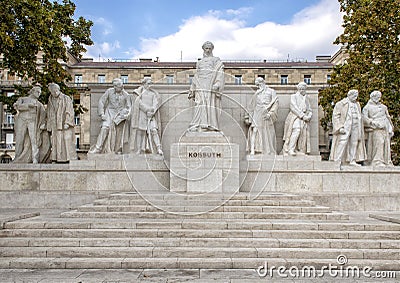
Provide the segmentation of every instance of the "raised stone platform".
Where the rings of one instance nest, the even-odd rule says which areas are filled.
[[[0,200],[3,208],[73,208],[92,201],[97,198],[106,196],[113,192],[124,191],[152,191],[162,189],[169,192],[170,177],[169,162],[148,156],[122,155],[110,155],[88,160],[73,161],[69,164],[0,164]],[[300,194],[306,197],[313,197],[320,203],[341,210],[400,210],[400,193],[398,184],[400,183],[400,167],[383,168],[363,167],[340,167],[337,163],[324,161],[320,161],[319,157],[291,157],[277,156],[270,160],[261,162],[256,160],[248,161],[240,160],[240,191],[249,193],[254,196],[263,191],[286,192]]]
[[[231,143],[229,139],[220,132],[210,132],[198,133],[186,132],[179,142],[172,144],[171,148],[170,165],[170,190],[176,192],[199,193],[233,193],[239,190],[239,145]]]

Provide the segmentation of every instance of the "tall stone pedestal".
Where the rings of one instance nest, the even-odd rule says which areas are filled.
[[[181,138],[179,143],[175,143],[171,145],[170,171],[170,190],[175,192],[198,193],[233,193],[239,190],[239,145],[230,142],[229,138],[218,132],[214,132],[194,133],[188,132]]]

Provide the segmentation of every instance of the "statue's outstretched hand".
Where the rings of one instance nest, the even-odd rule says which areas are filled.
[[[195,95],[194,91],[189,91],[188,95],[188,99],[193,99],[194,100],[195,99]]]

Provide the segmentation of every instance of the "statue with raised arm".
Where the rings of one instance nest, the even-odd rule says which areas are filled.
[[[300,82],[297,86],[297,91],[295,94],[291,95],[289,109],[290,110],[285,122],[284,129],[284,134],[283,138],[284,142],[282,153],[285,155],[295,156],[297,154],[309,154],[311,147],[310,123],[312,116],[312,110],[308,98],[306,94],[307,86],[306,82]]]
[[[122,79],[117,78],[113,80],[113,87],[106,90],[100,99],[98,105],[98,113],[102,120],[100,132],[98,136],[96,144],[89,150],[89,153],[99,154],[100,153],[113,153],[122,154],[123,145],[125,122],[130,113],[131,107],[131,100],[128,94],[124,89]]]
[[[47,130],[51,135],[51,158],[52,162],[63,163],[71,161],[69,160],[77,159],[77,155],[75,145],[74,115],[74,111],[72,99],[68,96],[62,93],[58,84],[54,83],[50,83],[48,87],[50,94],[47,107]]]
[[[50,144],[48,134],[46,130],[46,111],[42,103],[37,100],[41,94],[41,86],[35,86],[28,92],[28,97],[20,97],[14,105],[14,107],[17,111],[15,118],[15,130],[16,142],[14,163],[41,163],[46,162],[49,155]]]
[[[375,166],[392,166],[393,164],[391,160],[391,150],[390,146],[391,138],[394,134],[393,126],[387,107],[380,102],[382,95],[381,91],[373,91],[370,95],[370,99],[362,111],[365,130],[367,141],[367,164]]]
[[[150,77],[145,77],[142,81],[142,85],[134,91],[137,95],[137,96],[133,103],[131,121],[131,134],[130,141],[131,150],[138,154],[147,153],[156,153],[159,155],[163,155],[162,147],[159,134],[161,129],[159,108],[161,102],[161,98],[158,92],[151,87],[152,81]]]
[[[276,137],[274,125],[277,119],[279,103],[276,93],[276,91],[268,87],[265,83],[264,78],[258,77],[255,81],[255,83],[258,88],[251,100],[248,115],[245,116],[245,120],[249,127],[247,143],[247,150],[251,156],[257,153],[271,155],[276,154]]]
[[[333,128],[332,132],[333,136],[330,156],[330,160],[335,161],[340,161],[341,163],[348,162],[353,166],[361,166],[357,163],[366,160],[366,153],[364,137],[364,130],[361,109],[359,102],[357,101],[358,95],[358,90],[353,89],[353,90],[348,91],[347,97],[336,103],[333,111],[332,120]]]
[[[204,52],[203,58],[198,61],[196,67],[196,71],[189,92],[189,99],[193,99],[195,104],[193,117],[189,127],[189,131],[220,131],[219,121],[219,117],[221,113],[221,98],[224,87],[224,67],[220,59],[213,56],[214,44],[208,41],[203,44],[202,48]]]

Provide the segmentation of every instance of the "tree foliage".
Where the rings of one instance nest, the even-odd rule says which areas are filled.
[[[341,11],[344,12],[343,21],[344,32],[333,43],[345,46],[348,57],[345,64],[334,67],[330,82],[330,87],[320,91],[320,103],[324,110],[326,116],[320,121],[326,130],[329,126],[331,121],[333,108],[336,102],[344,98],[350,89],[358,89],[361,106],[365,105],[369,98],[369,94],[374,90],[380,90],[382,94],[382,102],[387,105],[395,127],[395,135],[392,140],[392,158],[395,163],[399,164],[400,160],[400,43],[400,1],[386,0],[339,0]]]
[[[30,81],[34,84],[45,86],[52,81],[58,83],[66,94],[71,94],[75,91],[68,88],[66,82],[71,81],[71,76],[63,67],[62,62],[67,62],[67,50],[75,57],[80,58],[82,53],[86,51],[85,46],[93,44],[90,38],[92,22],[81,17],[77,19],[73,18],[76,6],[71,0],[65,0],[52,2],[48,0],[0,0],[0,54],[2,55],[1,68],[8,69],[10,73]],[[47,102],[48,93],[47,88],[43,87],[43,95],[40,99]],[[10,103],[9,99],[2,99],[6,103]],[[22,95],[26,90],[19,88]]]

